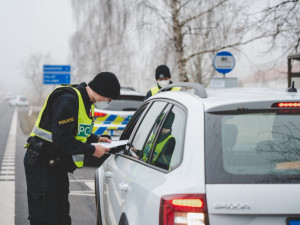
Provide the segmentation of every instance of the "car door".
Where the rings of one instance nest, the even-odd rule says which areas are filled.
[[[105,220],[106,224],[118,224],[126,205],[126,200],[132,191],[132,186],[135,186],[135,181],[147,180],[147,177],[151,176],[152,171],[147,168],[147,162],[142,161],[122,153],[120,154],[113,155],[103,164],[104,172],[104,184],[103,199],[105,207]],[[132,145],[133,146],[140,151],[144,148],[146,142],[152,134],[153,135],[159,130],[155,128],[155,123],[162,113],[167,111],[169,108],[167,102],[159,101],[160,102],[155,102],[147,107],[144,106],[143,110],[138,111],[133,117],[121,137],[121,139],[128,138],[130,133],[129,143],[131,144],[127,147],[126,152],[128,153]],[[137,187],[135,194],[141,196],[149,191]],[[122,220],[126,221],[126,216],[122,216]],[[149,188],[153,187],[149,184]]]

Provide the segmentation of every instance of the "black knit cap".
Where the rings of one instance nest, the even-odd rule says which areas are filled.
[[[120,84],[117,77],[116,78],[115,74],[108,72],[102,72],[97,75],[96,75],[94,79],[88,83],[88,86],[94,91],[100,95],[106,97],[115,99],[119,97],[120,93]]]
[[[156,80],[158,79],[167,78],[171,78],[170,71],[168,67],[169,66],[163,65],[161,65],[157,67],[155,72],[155,76]]]

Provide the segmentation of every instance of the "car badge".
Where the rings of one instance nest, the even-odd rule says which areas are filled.
[[[249,210],[251,209],[248,203],[215,203],[214,206],[215,209],[218,210]]]

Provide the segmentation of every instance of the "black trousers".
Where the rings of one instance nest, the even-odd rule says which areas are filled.
[[[27,164],[25,159],[27,155],[27,152],[24,159],[24,163],[27,185],[27,195],[28,199],[29,219],[31,225],[71,225],[71,219],[69,215],[70,211],[70,206],[68,198],[69,192],[69,184],[68,173],[61,166],[57,166],[52,168],[48,165],[46,160],[39,160],[37,164],[33,166]]]

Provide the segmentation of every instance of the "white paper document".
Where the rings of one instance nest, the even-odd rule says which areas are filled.
[[[92,143],[92,145],[101,145],[107,148],[112,148],[117,147],[122,145],[126,145],[128,142],[128,140],[122,140],[118,141],[113,141],[110,143],[106,142]]]

